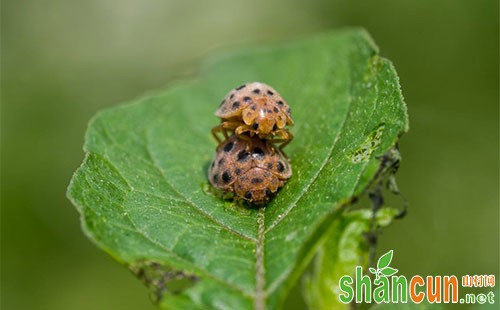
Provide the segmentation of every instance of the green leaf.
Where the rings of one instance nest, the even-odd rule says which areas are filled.
[[[381,272],[384,276],[388,277],[393,275],[397,273],[398,271],[398,269],[395,269],[391,267],[386,267],[382,269]]]
[[[368,246],[363,233],[370,230],[372,222],[372,212],[369,210],[357,210],[355,211],[349,211],[339,212],[337,217],[333,221],[329,229],[326,233],[315,256],[312,269],[305,273],[303,280],[304,294],[309,309],[348,309],[350,305],[342,303],[339,299],[340,290],[339,281],[345,275],[352,276],[353,280],[356,266],[367,266],[368,258]],[[385,208],[379,211],[376,216],[376,223],[383,227],[389,225],[397,214],[397,210],[393,209]],[[370,273],[377,274],[377,270],[373,268],[369,268]]]
[[[388,266],[390,263],[392,259],[393,254],[393,250],[391,250],[389,251],[380,257],[377,263],[377,267],[378,269],[382,269]]]
[[[81,214],[84,231],[97,245],[131,270],[151,289],[153,297],[163,308],[181,308],[258,309],[279,307],[311,258],[318,241],[343,207],[360,195],[374,177],[381,162],[377,158],[393,146],[408,127],[407,115],[395,71],[390,62],[377,55],[377,49],[366,32],[357,28],[317,36],[292,43],[232,53],[211,61],[198,79],[173,85],[166,90],[100,113],[91,121],[86,136],[85,159],[72,180],[67,194]],[[296,126],[291,129],[296,138],[285,148],[293,167],[294,175],[273,201],[263,209],[248,208],[227,203],[205,191],[208,165],[216,147],[209,130],[220,122],[213,115],[220,101],[230,89],[249,81],[262,81],[276,88],[291,106]]]

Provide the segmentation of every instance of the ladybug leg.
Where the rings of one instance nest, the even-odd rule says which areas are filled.
[[[282,151],[284,147],[290,143],[293,139],[294,137],[292,133],[291,133],[287,130],[281,130],[281,131],[283,142],[279,147],[280,151]]]
[[[254,131],[249,125],[243,124],[238,124],[237,128],[235,129],[235,133],[239,136],[245,136],[247,132],[248,134],[248,136],[253,136],[254,132]]]
[[[226,136],[225,130],[223,129],[222,124],[218,124],[220,125],[213,127],[211,131],[212,135],[219,145],[222,141],[217,134],[219,132],[223,132],[224,136]]]
[[[235,131],[235,129],[241,124],[238,122],[226,121],[222,121],[218,126],[213,127],[211,131],[213,136],[218,143],[218,144],[222,143],[223,140],[219,137],[218,133],[221,132],[226,140],[229,137],[228,132]]]
[[[283,130],[279,130],[275,133],[281,137],[277,139],[266,140],[270,143],[280,143],[279,149],[284,155],[284,156],[288,158],[288,156],[283,152],[283,148],[293,140],[293,135],[287,129]],[[272,151],[274,151],[274,148],[271,148]]]
[[[265,139],[266,143],[267,149],[269,149],[272,156],[273,155],[275,154],[275,150],[276,148],[274,144],[274,143],[282,141],[280,140],[273,139],[269,140]]]
[[[227,132],[228,131],[235,131],[235,129],[239,127],[241,124],[240,122],[232,121],[225,121],[220,124],[222,126],[224,133],[226,139],[228,137]]]
[[[244,124],[245,125],[241,125],[236,128],[235,132],[238,136],[241,139],[249,142],[246,146],[246,151],[250,151],[250,150],[253,146],[253,139],[250,138],[255,134],[255,133],[253,129],[248,125]]]
[[[253,147],[253,139],[248,135],[244,133],[245,134],[238,135],[238,138],[247,142],[245,149],[245,151],[249,152]]]

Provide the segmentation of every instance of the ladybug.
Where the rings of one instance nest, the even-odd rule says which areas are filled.
[[[274,147],[273,144],[255,137],[249,140],[240,137],[236,135],[232,135],[220,145],[209,168],[208,175],[210,183],[216,188],[226,192],[235,193],[235,200],[244,200],[250,204],[259,205],[267,203],[272,196],[281,188],[292,175],[292,170],[286,158],[282,152]],[[247,149],[251,145],[250,151]]]
[[[217,117],[221,118],[221,123],[212,129],[212,133],[216,140],[220,143],[222,142],[216,134],[221,131],[226,139],[228,136],[227,132],[231,131],[240,136],[258,137],[264,139],[280,144],[280,150],[293,139],[293,135],[285,127],[286,125],[293,126],[293,122],[290,108],[278,92],[270,86],[260,82],[253,82],[244,84],[229,92],[220,105],[215,114]],[[275,135],[280,138],[274,139]]]

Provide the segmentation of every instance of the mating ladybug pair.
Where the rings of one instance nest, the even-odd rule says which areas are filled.
[[[219,144],[209,170],[209,180],[214,187],[227,192],[234,193],[235,199],[258,205],[266,203],[286,182],[292,176],[292,170],[288,161],[282,150],[294,137],[285,127],[293,124],[289,107],[280,95],[271,87],[263,83],[253,82],[241,86],[231,91],[222,102],[215,115],[221,118],[221,123],[212,129],[212,134]],[[219,139],[218,133],[222,133],[224,140]]]

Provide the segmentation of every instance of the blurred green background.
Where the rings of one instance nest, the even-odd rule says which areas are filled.
[[[1,197],[2,309],[151,309],[146,288],[127,271],[90,243],[81,233],[77,212],[64,196],[71,175],[83,159],[82,144],[87,121],[99,110],[137,97],[147,91],[161,88],[175,78],[193,75],[204,57],[212,51],[234,46],[282,41],[343,26],[356,25],[366,27],[381,48],[381,54],[394,61],[409,109],[411,130],[401,141],[403,161],[398,177],[400,188],[411,203],[408,216],[384,231],[378,252],[395,249],[394,264],[406,275],[499,274],[499,8],[496,0],[432,1],[428,0],[332,1],[220,1],[45,0],[3,0],[1,9],[2,105],[1,122],[2,154]]]

